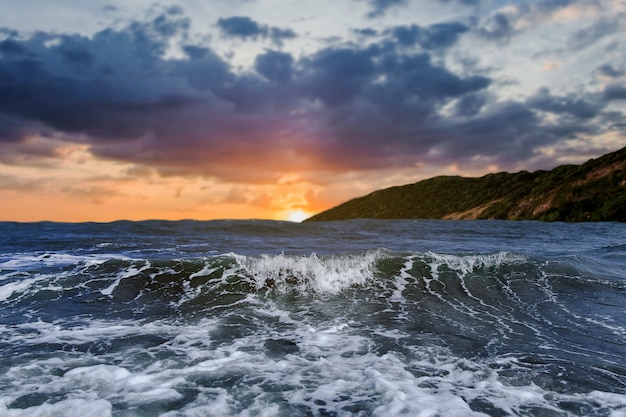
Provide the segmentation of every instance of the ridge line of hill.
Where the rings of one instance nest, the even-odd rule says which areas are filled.
[[[375,191],[362,197],[358,197],[308,218],[304,222],[354,219],[361,218],[384,219],[487,219],[556,221],[578,222],[587,221],[626,221],[626,147],[619,150],[588,161],[580,165],[562,165],[548,171],[543,170],[532,172],[522,171],[515,173],[500,172],[479,177],[440,176],[401,186],[395,186]]]

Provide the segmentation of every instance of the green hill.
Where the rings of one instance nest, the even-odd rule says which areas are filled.
[[[570,222],[593,221],[626,221],[626,148],[589,161],[581,165],[565,165],[546,171],[489,174],[479,178],[471,178],[455,176],[441,176],[406,185],[379,190],[362,197],[354,199],[313,216],[305,221],[321,221],[363,218],[388,219],[488,219],[566,221]]]

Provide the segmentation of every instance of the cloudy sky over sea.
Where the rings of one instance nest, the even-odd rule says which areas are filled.
[[[626,146],[626,0],[299,0],[174,0],[165,2],[120,0],[0,0],[0,220],[106,221],[115,219],[248,218],[296,219],[382,187],[405,184],[436,175],[482,175],[489,172],[546,169],[565,163],[577,163]]]

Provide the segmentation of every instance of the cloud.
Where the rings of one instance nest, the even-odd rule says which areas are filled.
[[[619,33],[619,28],[623,27],[624,13],[612,11],[610,2],[578,0],[534,0],[526,2],[501,2],[501,7],[494,9],[487,15],[482,16],[478,15],[473,19],[473,28],[476,33],[485,39],[498,40],[509,40],[514,36],[533,31],[542,27],[551,28],[550,32],[556,33],[560,31],[558,27],[576,22],[578,27],[586,23],[592,23],[570,35],[566,45],[569,52],[585,48],[607,37]]]
[[[280,45],[284,40],[296,38],[297,34],[293,30],[280,28],[261,24],[248,17],[242,16],[234,16],[227,18],[220,18],[217,23],[222,32],[227,35],[244,39],[268,38],[276,44]]]
[[[0,173],[0,191],[9,191],[22,192],[26,191],[31,192],[38,192],[42,191],[45,187],[41,180],[27,179],[22,178],[14,175],[5,175]]]
[[[174,34],[187,28],[186,19],[180,20],[167,16],[172,21],[164,22],[161,17],[144,24],[134,23],[122,31],[103,30],[90,39],[76,35],[51,35],[40,33],[19,44],[29,52],[25,56],[5,55],[0,63],[0,72],[3,76],[0,82],[0,112],[13,121],[13,125],[44,125],[49,128],[67,133],[78,133],[100,138],[130,139],[144,134],[153,128],[152,115],[172,111],[192,104],[196,99],[187,91],[171,84],[167,77],[154,76],[154,71],[160,66],[162,71],[176,70],[165,68],[170,64],[162,59],[168,41]]]
[[[368,37],[376,36],[378,33],[378,31],[372,28],[362,28],[360,29],[352,29],[352,32],[359,36]]]
[[[304,62],[303,83],[304,91],[311,100],[319,99],[327,105],[334,106],[350,102],[361,93],[363,88],[370,83],[375,74],[376,69],[373,57],[379,54],[378,48],[363,49],[343,48],[331,48],[321,50]]]
[[[255,60],[255,67],[256,71],[264,76],[267,80],[282,83],[288,82],[292,78],[294,70],[293,68],[294,60],[291,54],[281,52],[272,50],[269,50],[265,53],[257,56]]]
[[[408,0],[369,0],[369,4],[371,8],[367,15],[370,18],[375,18],[383,16],[390,8],[394,7],[407,5]]]
[[[568,115],[580,119],[589,119],[597,116],[602,108],[602,103],[594,103],[572,94],[562,97],[556,97],[550,94],[549,89],[544,87],[539,90],[536,94],[528,99],[527,102],[532,108],[555,114]]]
[[[616,20],[610,19],[602,19],[585,28],[577,31],[574,34],[568,41],[568,49],[582,49],[592,45],[606,37],[616,33],[622,25]]]
[[[609,64],[605,64],[599,67],[598,67],[596,71],[599,75],[611,78],[617,78],[621,77],[626,74],[626,72],[622,69],[616,68]]]
[[[125,162],[154,170],[163,176],[196,176],[243,183],[273,183],[293,172],[337,174],[375,169],[414,167],[417,163],[446,164],[487,160],[499,166],[513,166],[535,156],[542,147],[561,145],[584,135],[605,133],[624,122],[623,113],[606,110],[610,102],[626,96],[616,78],[601,94],[558,94],[543,88],[525,99],[501,99],[490,74],[449,67],[438,53],[455,44],[469,27],[452,21],[428,26],[397,26],[379,33],[366,44],[336,44],[297,56],[270,48],[256,55],[250,68],[235,68],[207,44],[192,39],[189,20],[177,9],[170,9],[151,19],[85,36],[39,32],[27,37],[9,34],[0,44],[0,143],[3,157],[15,164],[65,157],[56,145],[75,142],[96,158]],[[246,18],[230,20],[229,35],[243,37],[272,36],[270,28]],[[35,137],[56,139],[51,148],[31,140]],[[617,66],[601,66],[597,71],[618,76]],[[178,54],[167,54],[174,47]],[[412,42],[420,48],[406,47]]]
[[[390,31],[400,45],[408,46],[419,45],[423,48],[429,50],[444,49],[451,46],[456,43],[461,34],[466,32],[470,29],[465,25],[458,22],[448,22],[444,23],[434,24],[427,27],[422,27],[414,24],[409,26],[397,26],[391,29]]]
[[[455,111],[456,115],[461,116],[474,116],[478,114],[485,105],[488,99],[482,94],[469,94],[464,96],[459,100],[458,100],[455,106]]]
[[[604,92],[604,97],[608,100],[626,100],[626,87],[624,84],[616,83],[611,83],[605,87]]]
[[[452,1],[456,1],[458,3],[462,5],[469,6],[474,6],[478,5],[483,1],[481,0],[438,0],[439,2],[444,3],[448,3]]]
[[[513,25],[510,21],[509,15],[500,12],[496,12],[489,16],[482,25],[477,30],[478,34],[485,38],[497,40],[500,39],[509,39],[515,32]]]
[[[18,42],[14,40],[9,38],[4,40],[5,41],[0,42],[0,54],[7,56],[16,56],[23,55],[26,51],[22,45]]]
[[[223,32],[232,36],[238,36],[243,38],[250,37],[256,37],[264,35],[266,32],[266,28],[262,27],[260,24],[248,17],[236,16],[235,17],[225,18],[220,18],[218,21],[218,25]]]

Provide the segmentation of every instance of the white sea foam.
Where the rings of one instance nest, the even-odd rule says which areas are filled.
[[[439,266],[445,265],[459,274],[463,277],[479,268],[497,267],[503,265],[519,264],[528,261],[527,257],[520,255],[507,252],[499,252],[491,254],[458,255],[446,254],[441,254],[430,252],[426,252],[426,257],[432,259],[431,265],[437,270]]]
[[[23,280],[8,283],[0,286],[0,301],[4,301],[11,297],[14,293],[18,293],[22,292],[28,288],[32,284],[42,279],[40,278],[28,278]]]
[[[112,406],[110,402],[103,400],[68,399],[53,403],[45,403],[39,406],[35,406],[22,409],[8,409],[4,403],[5,399],[0,398],[0,414],[4,417],[108,417],[112,415]]]
[[[16,294],[27,292],[33,284],[48,283],[42,287],[37,287],[36,290],[48,290],[57,291],[71,289],[67,287],[57,285],[57,280],[85,271],[94,266],[100,265],[111,259],[129,259],[121,255],[91,254],[82,256],[62,253],[48,253],[40,255],[34,255],[18,254],[0,263],[0,271],[5,270],[9,272],[0,276],[0,281],[11,281],[0,286],[0,301],[4,301]],[[44,271],[35,274],[31,273],[32,270]],[[123,277],[117,280],[114,284],[118,284]],[[75,268],[62,269],[71,266]],[[54,268],[47,271],[46,268]]]
[[[471,324],[478,321],[496,337],[513,335],[516,326],[537,329],[524,334],[539,336],[543,318],[524,303],[511,280],[501,283],[505,296],[493,303],[479,294],[474,278],[488,280],[490,275],[477,270],[527,262],[525,257],[504,253],[489,255],[442,255],[427,253],[397,256],[396,270],[376,281],[384,252],[374,251],[356,255],[318,256],[261,256],[225,255],[234,262],[229,268],[207,261],[205,268],[194,263],[194,272],[183,278],[180,306],[221,285],[245,281],[258,289],[277,288],[279,294],[254,291],[228,298],[228,292],[216,292],[211,304],[225,295],[223,302],[209,313],[199,306],[194,320],[184,317],[108,319],[82,315],[63,315],[50,321],[34,320],[0,325],[0,341],[15,353],[0,380],[0,415],[10,417],[74,417],[124,415],[160,415],[165,417],[333,415],[344,416],[409,416],[570,415],[558,405],[568,403],[599,410],[599,415],[622,417],[626,414],[626,395],[619,392],[570,393],[533,382],[532,372],[543,367],[523,362],[512,343],[503,357],[474,352],[479,349],[468,348],[469,354],[455,353],[452,338],[465,334],[457,329],[468,329],[470,342],[483,343],[483,339],[472,339]],[[132,279],[153,265],[139,260],[103,277],[87,277],[97,294],[112,295],[124,279]],[[303,297],[299,295],[338,294],[353,286],[370,285],[371,308],[362,316],[350,311],[350,306],[361,306],[369,300],[345,297]],[[29,289],[48,275],[24,276],[21,282],[10,276],[0,288],[0,302]],[[453,324],[443,329],[420,327],[419,318],[438,320],[419,309],[424,298]],[[624,336],[619,323],[583,312],[571,317],[594,327],[602,319],[611,335]],[[554,301],[545,294],[541,275],[532,284],[539,305]],[[527,323],[512,314],[519,305],[534,314]],[[98,295],[104,308],[116,307],[115,299]],[[537,344],[539,350],[550,348],[549,340],[540,339]],[[179,274],[173,268],[161,267],[158,274]],[[81,257],[79,270],[89,261]],[[560,375],[550,375],[558,386]],[[624,378],[616,373],[606,378]],[[190,280],[210,276],[208,280]]]
[[[252,277],[257,288],[262,288],[275,285],[282,291],[292,287],[303,293],[310,292],[336,294],[351,286],[363,284],[373,279],[375,270],[375,263],[383,255],[378,251],[372,251],[361,255],[353,255],[333,256],[320,258],[314,254],[307,256],[265,255],[258,257],[235,256],[235,258],[240,268],[248,275]]]
[[[46,253],[41,255],[21,254],[12,255],[10,259],[0,263],[0,269],[19,269],[38,267],[47,267],[73,265],[90,265],[99,264],[111,259],[125,259],[122,255],[102,254],[77,255],[65,253]]]
[[[124,279],[136,276],[151,266],[150,262],[146,261],[139,269],[135,265],[131,265],[127,270],[122,273],[118,274],[113,283],[112,283],[107,287],[99,291],[104,295],[110,296],[114,290],[120,283]]]
[[[56,358],[38,359],[11,368],[4,376],[5,386],[14,387],[0,394],[0,415],[11,417],[52,416],[76,417],[113,415],[115,405],[124,404],[130,415],[145,409],[162,409],[165,417],[184,416],[268,416],[291,415],[290,407],[308,410],[313,414],[396,416],[486,416],[484,412],[472,408],[475,401],[487,401],[501,413],[516,415],[529,406],[556,414],[558,402],[598,402],[617,417],[626,409],[626,395],[616,393],[564,394],[547,391],[533,384],[506,385],[499,377],[497,368],[515,369],[519,361],[511,355],[486,363],[456,356],[442,347],[408,343],[409,351],[404,354],[390,350],[379,354],[380,337],[392,343],[411,341],[411,336],[396,329],[364,328],[365,322],[352,323],[336,319],[316,323],[308,321],[306,312],[296,313],[283,310],[274,304],[253,297],[248,301],[258,307],[259,318],[278,319],[282,325],[275,328],[266,324],[215,346],[213,335],[225,323],[226,317],[204,318],[195,324],[160,321],[147,323],[92,321],[83,327],[41,323],[24,324],[15,329],[2,329],[14,333],[3,342],[27,345],[64,343],[68,346],[84,343],[141,336],[159,335],[165,341],[147,349],[131,345],[123,352],[94,356],[69,353]],[[58,402],[49,402],[20,409],[11,406],[18,398],[34,393],[53,398],[60,395]],[[196,393],[175,411],[166,412],[169,406],[181,400],[190,389]],[[219,381],[241,381],[221,387]],[[144,353],[153,359],[132,359]],[[267,345],[268,340],[279,341],[278,345]],[[53,369],[69,369],[61,375]]]

